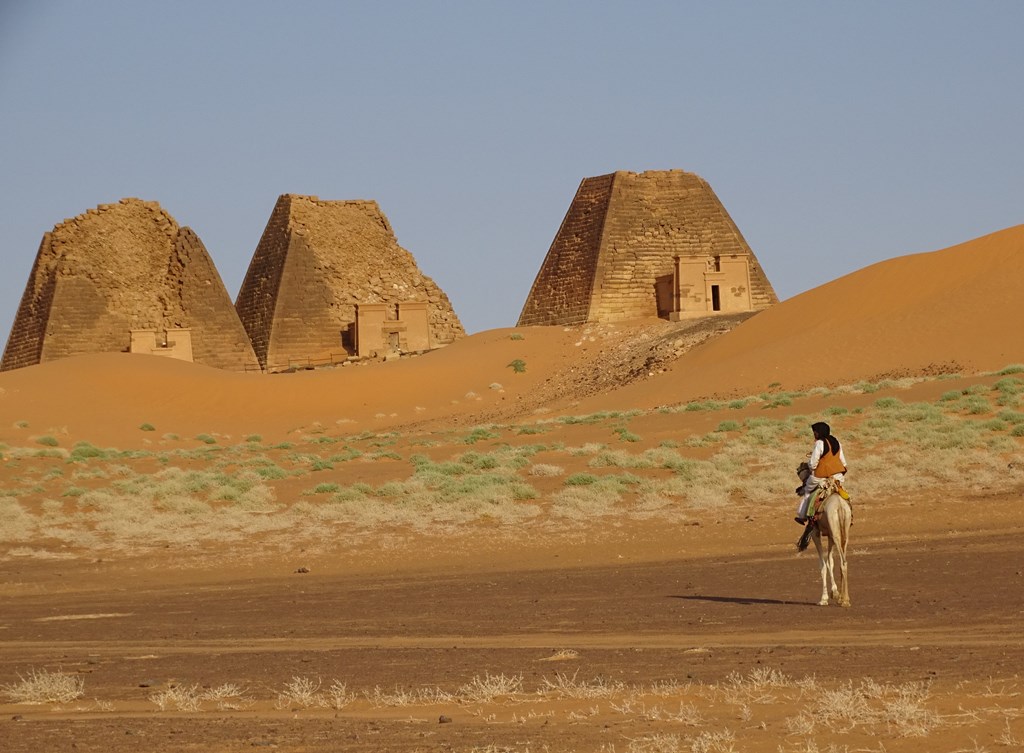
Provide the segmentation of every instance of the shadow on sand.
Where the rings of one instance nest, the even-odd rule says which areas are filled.
[[[710,596],[702,595],[673,595],[668,598],[687,600],[748,605],[797,605],[804,606],[809,602],[772,599],[739,597]]]

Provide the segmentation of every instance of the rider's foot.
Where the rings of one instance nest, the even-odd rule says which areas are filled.
[[[801,525],[806,525],[807,521],[808,523],[808,519],[809,518],[798,516],[794,518],[795,522]]]

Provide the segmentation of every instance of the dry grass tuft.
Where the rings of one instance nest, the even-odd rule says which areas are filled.
[[[329,703],[320,690],[322,682],[318,677],[315,681],[309,678],[296,676],[286,683],[284,690],[279,693],[275,701],[275,707],[279,709],[300,709],[326,707]]]
[[[66,703],[81,697],[84,693],[84,680],[80,677],[59,671],[39,670],[31,669],[27,677],[19,675],[19,681],[5,686],[0,686],[0,691],[10,700],[15,703],[28,704]]]
[[[506,697],[521,693],[523,689],[522,682],[522,675],[507,676],[503,674],[497,675],[485,673],[483,677],[475,676],[470,682],[460,686],[456,694],[461,702],[488,703],[499,697]]]
[[[543,678],[541,692],[546,693],[552,693],[560,697],[582,699],[609,698],[624,692],[625,686],[622,682],[610,681],[600,677],[588,682],[577,680],[578,671],[569,676],[561,673],[556,673],[553,680],[546,677]]]
[[[151,695],[150,700],[159,707],[160,711],[173,710],[188,712],[198,712],[201,708],[203,697],[202,691],[198,685],[176,686]]]

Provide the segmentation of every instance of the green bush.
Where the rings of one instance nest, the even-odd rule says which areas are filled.
[[[613,430],[619,437],[621,441],[628,442],[639,442],[642,438],[624,427],[618,427]]]
[[[595,483],[599,481],[598,477],[591,474],[583,473],[578,473],[567,477],[564,483],[568,486],[587,486]]]
[[[890,409],[897,408],[903,405],[903,401],[895,397],[884,397],[886,398],[881,398],[875,401],[875,407],[882,409]]]
[[[997,372],[996,371],[997,375],[1007,375],[1011,374],[1024,373],[1024,364],[1014,364],[1008,366],[1001,370]]]
[[[500,437],[500,434],[493,431],[485,427],[477,427],[466,437],[462,441],[466,444],[474,444],[478,441],[485,439],[495,439]]]
[[[526,371],[526,363],[521,359],[516,359],[508,364],[508,367],[512,368],[515,373],[522,373]]]
[[[287,471],[272,463],[268,463],[259,467],[255,468],[255,472],[263,479],[281,479],[286,478],[290,475]]]
[[[197,440],[206,444],[216,444],[216,439],[208,434],[200,434],[195,437]]]
[[[106,458],[109,453],[84,441],[79,441],[73,448],[68,458],[73,461],[78,461],[93,458]]]
[[[533,435],[546,433],[548,430],[545,428],[534,426],[524,426],[518,428],[517,434],[522,435]]]
[[[47,435],[35,438],[36,443],[49,447],[59,447],[59,442],[56,438]]]
[[[155,427],[151,424],[147,423],[142,423],[139,428],[143,431],[155,431]]]

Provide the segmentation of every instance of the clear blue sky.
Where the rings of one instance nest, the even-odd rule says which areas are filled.
[[[316,194],[325,199],[377,199],[402,244],[447,292],[469,333],[514,325],[539,267],[581,179],[618,170],[685,169],[707,178],[758,256],[782,299],[885,258],[941,248],[1024,222],[1024,3],[1015,0],[602,2],[470,1],[265,2],[261,0],[0,0],[0,342],[5,342],[42,235],[63,219],[130,195],[157,202],[203,239],[233,299],[275,202],[280,193]]]

